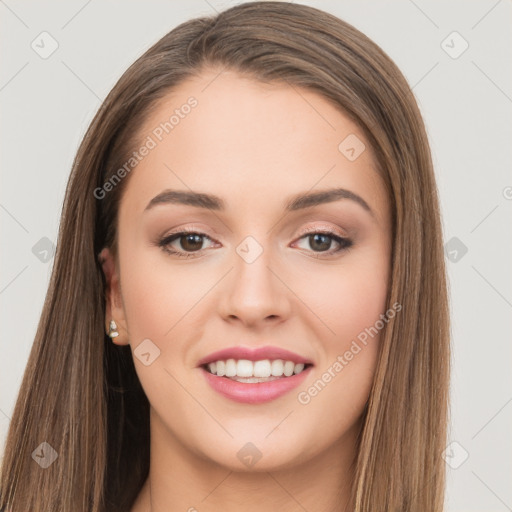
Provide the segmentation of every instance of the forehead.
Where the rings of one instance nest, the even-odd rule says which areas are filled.
[[[121,206],[129,204],[131,210],[142,212],[150,200],[165,188],[205,192],[226,198],[227,207],[261,210],[274,201],[284,202],[288,196],[309,190],[342,186],[367,198],[379,215],[384,216],[385,199],[381,180],[376,170],[372,152],[360,128],[318,93],[284,83],[261,83],[234,72],[205,71],[181,83],[156,105],[140,130],[139,141],[152,140],[152,148],[133,170]],[[344,155],[347,144],[360,154],[353,160]]]

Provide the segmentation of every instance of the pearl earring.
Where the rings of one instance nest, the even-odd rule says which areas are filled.
[[[119,336],[119,332],[117,330],[117,325],[115,321],[113,320],[111,320],[109,326],[108,336],[113,339],[114,338],[118,336]]]

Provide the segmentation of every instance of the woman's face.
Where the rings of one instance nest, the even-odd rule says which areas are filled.
[[[121,335],[113,341],[131,345],[136,371],[151,405],[152,444],[238,470],[254,467],[256,471],[291,467],[346,444],[352,447],[373,379],[388,287],[391,244],[390,210],[383,183],[375,170],[371,149],[359,128],[317,93],[283,84],[264,85],[231,72],[210,71],[183,83],[162,101],[141,129],[141,139],[147,150],[138,151],[139,164],[130,173],[120,205],[118,230],[119,266],[106,249],[105,271],[111,284],[106,320],[115,319]],[[275,375],[265,384],[236,381],[231,374],[235,368],[239,375]],[[222,375],[213,375],[200,363],[217,360],[214,369]],[[216,355],[217,351],[238,348],[248,350]],[[333,189],[345,189],[339,195],[321,193]],[[173,237],[186,229],[194,234]],[[310,362],[301,373],[301,361]],[[297,374],[275,378],[282,372]]]

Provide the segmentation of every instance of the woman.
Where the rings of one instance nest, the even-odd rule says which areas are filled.
[[[412,92],[397,67],[380,48],[352,26],[315,8],[283,2],[254,2],[235,6],[215,16],[187,21],[162,38],[127,70],[102,104],[79,149],[67,188],[52,279],[8,434],[2,467],[0,507],[10,511],[124,511],[203,510],[442,511],[444,496],[444,460],[448,400],[449,322],[438,198],[426,132]]]

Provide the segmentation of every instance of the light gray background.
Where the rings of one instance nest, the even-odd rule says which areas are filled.
[[[413,87],[428,128],[441,198],[452,306],[453,338],[452,415],[448,461],[447,512],[500,512],[512,509],[512,419],[511,330],[512,288],[511,284],[512,134],[512,4],[510,0],[428,2],[424,0],[362,1],[302,1],[335,14],[367,34],[393,58]],[[0,291],[1,319],[0,379],[0,440],[3,444],[45,296],[53,258],[44,263],[41,238],[56,242],[62,199],[74,155],[91,117],[115,82],[134,59],[176,25],[192,17],[207,15],[239,2],[195,1],[30,1],[0,0],[0,27],[2,61],[0,81],[2,183],[0,197],[0,224],[2,229]],[[45,60],[30,45],[45,30],[58,42],[58,49]],[[470,47],[455,59],[464,42],[451,35],[456,30]]]

